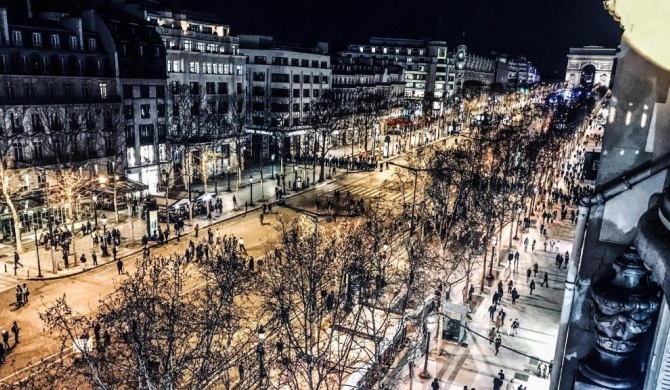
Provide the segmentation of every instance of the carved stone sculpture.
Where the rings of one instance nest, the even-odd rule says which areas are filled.
[[[612,273],[591,285],[593,298],[592,319],[595,331],[596,343],[595,349],[591,355],[581,363],[579,369],[582,376],[575,385],[575,389],[586,388],[632,389],[640,387],[641,369],[640,358],[635,354],[640,336],[649,330],[655,321],[661,299],[659,286],[650,279],[650,274],[633,246],[614,261]]]

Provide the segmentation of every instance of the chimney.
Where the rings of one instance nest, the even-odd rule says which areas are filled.
[[[5,8],[0,8],[0,25],[1,41],[5,44],[9,44],[9,37],[8,18],[7,9]]]

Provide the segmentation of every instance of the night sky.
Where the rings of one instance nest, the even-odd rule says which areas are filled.
[[[485,54],[492,51],[526,55],[536,66],[544,78],[563,77],[569,46],[598,45],[617,47],[622,31],[603,8],[601,0],[338,0],[334,1],[314,0],[180,0],[191,8],[221,15],[224,22],[230,25],[232,34],[262,34],[274,36],[276,40],[304,43],[323,41],[331,43],[331,51],[349,43],[364,43],[368,36],[419,38],[427,38],[446,41],[450,49],[462,43],[467,44],[470,51]]]

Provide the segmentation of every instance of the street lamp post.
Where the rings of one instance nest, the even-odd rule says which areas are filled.
[[[103,227],[103,231],[102,240],[103,244],[102,246],[103,256],[107,256],[109,255],[107,246],[106,231],[106,227],[107,219],[105,214],[103,214],[101,220]]]
[[[250,183],[250,187],[249,185],[250,191],[250,199],[249,204],[250,206],[254,206],[253,201],[253,177],[250,175],[249,179]]]
[[[35,218],[33,217],[32,219],[32,223],[34,232],[34,236],[36,252],[38,271],[38,277],[43,277],[41,271],[41,266],[39,254],[39,246],[37,234],[37,225],[35,222]],[[30,211],[30,215],[32,216],[34,215],[34,211]]]
[[[262,325],[258,330],[258,334],[259,342],[257,345],[256,349],[259,359],[259,388],[263,388],[263,384],[266,374],[264,363],[264,353],[265,355],[264,347],[265,333]]]
[[[98,226],[97,221],[97,195],[93,195],[92,197],[94,214],[94,227],[97,231]]]
[[[423,379],[429,379],[433,376],[428,372],[428,362],[430,347],[431,332],[427,330],[426,335],[426,347],[425,351],[424,368],[422,372],[418,374],[419,377]]]
[[[515,234],[513,238],[515,240],[519,240],[518,233],[519,229],[519,225],[521,221],[521,214],[523,210],[524,209],[520,206],[519,206],[516,211],[517,211],[517,216],[516,229]]]
[[[231,172],[230,165],[228,165],[226,169],[227,169],[227,176],[228,186],[227,191],[230,192],[231,192],[230,181]]]
[[[272,154],[271,157],[272,164],[271,165],[271,177],[274,178],[275,174],[274,175],[275,159],[275,154]]]

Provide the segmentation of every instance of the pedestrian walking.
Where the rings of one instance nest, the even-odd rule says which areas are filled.
[[[262,213],[259,215],[260,225],[263,226],[264,224],[264,213]]]
[[[234,195],[232,199],[233,203],[233,210],[237,210],[238,207],[237,202],[236,196]]]
[[[501,390],[504,383],[499,377],[494,377],[493,380],[493,389],[496,390]]]
[[[524,240],[524,252],[527,252],[527,250],[529,243],[529,239],[527,236]]]
[[[507,293],[510,294],[512,293],[513,285],[513,281],[511,279],[508,281],[507,288]]]
[[[519,296],[518,292],[516,288],[512,288],[514,289],[511,292],[512,303],[514,306],[516,301],[519,297]]]
[[[439,382],[438,378],[434,378],[434,379],[431,385],[431,389],[434,390],[439,390]]]
[[[516,251],[514,255],[514,260],[515,268],[518,268],[519,258],[520,260],[520,255],[518,251]]]
[[[249,202],[245,201],[245,206],[244,204],[245,208],[245,214],[247,213],[248,209],[248,203]]]
[[[6,350],[3,344],[0,344],[0,364],[4,364],[5,362],[5,354]]]
[[[471,301],[472,299],[472,294],[473,294],[475,290],[473,285],[471,285],[469,290],[468,293],[468,301]]]
[[[8,350],[10,346],[9,345],[9,336],[10,338],[9,332],[5,329],[3,329],[2,332],[2,344],[6,351],[7,350]]]
[[[23,283],[22,289],[23,299],[24,303],[28,303],[29,299],[30,292],[28,288],[26,283]]]
[[[247,252],[245,247],[243,238],[240,237],[238,241],[240,253],[241,252],[245,254],[247,253]]]
[[[492,323],[494,320],[494,316],[496,311],[496,307],[495,304],[494,304],[490,306],[488,310],[490,315],[490,319]]]
[[[570,256],[569,252],[567,251],[566,251],[564,256],[564,260],[565,266],[564,268],[567,268]]]
[[[519,323],[518,319],[516,319],[512,322],[512,326],[513,332],[512,336],[518,335],[518,328],[520,327],[520,323]]]
[[[546,287],[550,287],[548,285],[548,272],[545,272],[544,276],[543,281],[541,284],[542,287],[545,287],[546,284]]]
[[[19,337],[20,329],[16,321],[13,321],[13,323],[11,329],[11,330],[14,335],[15,344],[18,344],[19,342]]]
[[[20,262],[20,257],[17,251],[14,251],[14,259],[15,269],[19,267],[18,266],[24,267]]]
[[[514,258],[514,254],[510,251],[508,255],[508,263],[510,267],[512,266],[512,262]]]
[[[526,273],[527,277],[527,285],[530,281],[530,279],[532,272],[531,268],[528,268]]]
[[[536,240],[534,238],[531,245],[531,252],[534,252],[534,249],[536,244]]]
[[[495,327],[497,332],[500,332],[500,328],[504,325],[502,316],[498,315],[496,318],[495,323]]]
[[[92,260],[93,266],[97,266],[98,264],[97,260],[97,256],[95,252],[93,252],[91,256],[92,258]]]
[[[536,288],[534,280],[531,280],[530,287],[529,285],[530,289],[530,295],[532,295],[533,294],[533,290]]]
[[[536,277],[538,272],[538,269],[539,267],[537,262],[536,261],[533,265],[533,276]]]
[[[195,237],[197,238],[199,233],[199,224],[196,224],[194,228],[195,233]]]
[[[116,265],[117,263],[117,270],[119,275],[125,274],[124,273],[124,265],[121,259],[118,259]]]
[[[17,285],[15,294],[16,296],[17,307],[21,307],[24,305],[22,288],[21,287],[20,285]]]
[[[505,378],[504,371],[501,369],[498,374],[498,378],[503,381],[504,381]]]
[[[516,390],[515,387],[514,378],[512,378],[508,384],[506,390]]]
[[[502,340],[500,336],[498,335],[495,340],[494,342],[495,348],[495,356],[497,356],[499,352],[500,347],[502,343]]]
[[[496,333],[495,327],[492,327],[490,332],[489,333],[488,338],[489,336],[490,345],[495,341]]]

